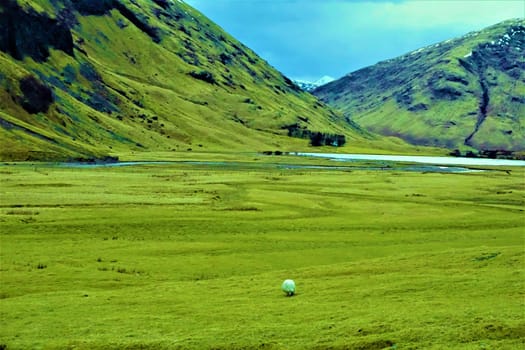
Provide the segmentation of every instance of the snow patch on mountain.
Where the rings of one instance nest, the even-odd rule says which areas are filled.
[[[303,90],[306,91],[311,91],[318,87],[326,84],[330,82],[336,80],[332,77],[328,76],[324,76],[314,82],[304,80],[296,79],[292,81]]]

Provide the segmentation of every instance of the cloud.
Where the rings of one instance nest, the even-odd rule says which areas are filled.
[[[516,18],[525,16],[525,2],[521,0],[501,0],[495,1],[487,0],[483,1],[461,0],[427,0],[423,1],[407,1],[399,3],[386,2],[382,3],[368,3],[370,16],[385,27],[396,28],[416,28],[420,29],[442,27],[451,25],[470,26],[479,26],[483,27],[489,25],[494,24],[505,19]]]
[[[381,60],[392,58],[427,45],[462,35],[497,23],[507,19],[525,16],[525,2],[521,0],[417,0],[413,1],[393,0],[205,0],[185,0],[191,5],[197,8],[285,74],[294,78],[300,77],[315,80],[324,75],[339,77],[349,72],[375,63]]]

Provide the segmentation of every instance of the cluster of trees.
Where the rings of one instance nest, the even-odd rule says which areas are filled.
[[[310,132],[310,141],[312,146],[322,146],[326,145],[330,146],[339,147],[343,146],[347,142],[344,135],[324,133],[320,132]]]
[[[503,159],[523,159],[519,155],[515,154],[515,152],[507,150],[480,150],[476,152],[469,150],[463,152],[458,149],[454,149],[449,155],[456,157],[479,158]]]
[[[305,128],[297,124],[286,126],[282,128],[289,130],[288,131],[288,136],[293,137],[299,138],[310,139],[310,144],[313,146],[328,146],[341,147],[346,143],[346,139],[344,135],[327,133],[316,131],[312,131]]]

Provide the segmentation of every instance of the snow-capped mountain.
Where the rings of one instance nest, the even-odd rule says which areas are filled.
[[[314,82],[307,81],[303,80],[294,80],[294,83],[302,89],[302,90],[307,91],[311,91],[318,87],[319,87],[328,83],[335,80],[333,77],[328,76],[324,76],[318,80]]]

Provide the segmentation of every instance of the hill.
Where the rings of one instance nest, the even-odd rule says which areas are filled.
[[[296,149],[310,144],[338,144],[362,139],[362,131],[343,122],[343,117],[298,88],[295,84],[196,10],[181,1],[159,0],[7,0],[0,6],[0,37],[0,160],[81,159],[99,158],[124,152],[205,150],[209,151],[234,150]]]
[[[400,57],[384,61],[349,74],[345,77],[316,89],[313,93],[327,103],[342,110],[361,125],[371,131],[385,135],[398,136],[413,144],[440,146],[459,150],[455,152],[507,153],[525,150],[525,22],[522,18],[503,22],[480,31],[470,33],[460,38],[449,40],[416,50]]]

